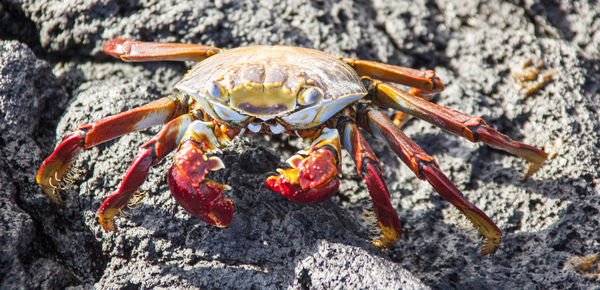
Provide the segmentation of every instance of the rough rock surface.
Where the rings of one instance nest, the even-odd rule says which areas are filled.
[[[590,288],[599,282],[576,273],[569,259],[600,252],[600,121],[599,117],[600,63],[600,7],[596,1],[383,1],[205,1],[25,1],[11,0],[0,2],[0,258],[0,288],[126,287],[245,288],[450,288]],[[450,135],[423,121],[413,120],[403,130],[438,160],[442,169],[470,200],[487,213],[505,233],[500,250],[491,257],[479,257],[480,243],[464,225],[458,213],[425,183],[418,180],[378,139],[369,139],[380,159],[405,233],[392,250],[382,253],[370,244],[372,225],[360,218],[370,205],[369,195],[346,154],[343,179],[339,194],[321,205],[292,204],[263,186],[263,182],[292,153],[296,140],[256,137],[238,139],[220,155],[227,167],[211,177],[234,188],[229,194],[236,207],[233,224],[227,229],[212,228],[189,215],[173,201],[166,185],[166,172],[172,161],[168,158],[152,170],[144,188],[149,194],[131,216],[118,218],[119,233],[103,233],[94,216],[103,199],[116,188],[139,146],[158,131],[158,127],[134,133],[83,152],[76,164],[83,172],[75,184],[64,192],[65,209],[51,203],[35,183],[35,174],[42,161],[74,125],[114,114],[168,94],[190,64],[176,63],[123,64],[102,54],[104,41],[118,36],[140,40],[202,43],[226,48],[254,44],[283,44],[317,48],[331,53],[424,69],[434,68],[448,87],[435,100],[440,104],[480,117],[505,134],[553,153],[553,157],[530,181],[518,182],[527,164],[514,156]],[[555,79],[525,99],[511,73],[529,58],[544,65],[542,72],[555,71]]]

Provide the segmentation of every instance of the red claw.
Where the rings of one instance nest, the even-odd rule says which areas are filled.
[[[299,182],[302,189],[305,190],[309,188],[316,188],[323,184],[333,177],[337,174],[337,169],[334,162],[335,158],[331,150],[321,148],[312,152],[312,154],[302,161],[299,167],[300,171],[299,178]]]
[[[339,179],[332,179],[320,187],[316,188],[311,188],[304,190],[298,184],[287,178],[286,173],[283,173],[279,176],[272,176],[267,179],[265,183],[271,190],[278,192],[294,202],[303,203],[317,203],[322,202],[328,199],[337,192],[339,185]],[[293,170],[292,168],[287,170]]]
[[[279,176],[272,176],[267,179],[265,183],[271,190],[278,192],[295,202],[302,203],[315,203],[322,202],[328,199],[337,192],[339,185],[339,181],[337,177],[338,170],[335,164],[335,157],[330,149],[321,148],[313,151],[308,157],[304,158],[297,156],[292,157],[290,162],[294,168],[284,170],[278,168]]]
[[[168,177],[168,181],[170,190],[173,196],[180,206],[193,215],[211,225],[222,227],[228,226],[231,222],[233,215],[233,203],[228,199],[223,197],[223,192],[226,188],[226,186],[207,180],[197,186],[193,186],[191,181],[184,175],[180,171],[175,165],[169,170]]]
[[[230,199],[223,198],[223,191],[227,190],[228,186],[211,181],[203,178],[209,170],[216,170],[222,168],[222,164],[219,159],[215,157],[207,158],[203,151],[197,143],[191,140],[183,143],[175,158],[175,164],[170,169],[168,175],[168,182],[171,193],[180,206],[193,215],[211,225],[222,227],[226,227],[231,223],[233,215],[233,204]]]

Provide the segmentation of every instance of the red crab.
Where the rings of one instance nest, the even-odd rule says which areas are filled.
[[[107,198],[98,211],[99,221],[106,231],[116,231],[114,217],[127,205],[146,178],[150,167],[160,162],[166,155],[175,150],[174,164],[167,173],[170,191],[177,202],[191,214],[212,225],[224,227],[230,224],[233,214],[233,203],[223,195],[229,187],[205,178],[208,172],[223,168],[223,162],[213,154],[228,144],[238,134],[287,134],[301,137],[307,146],[288,160],[290,169],[278,169],[279,175],[266,179],[267,187],[300,204],[323,202],[337,192],[341,171],[341,147],[345,148],[353,158],[359,174],[366,182],[382,234],[373,244],[383,249],[391,247],[400,237],[401,229],[396,212],[390,202],[389,193],[377,158],[364,138],[359,128],[383,138],[394,152],[408,165],[419,179],[427,180],[441,196],[459,209],[485,237],[482,255],[495,252],[501,240],[501,232],[486,214],[468,201],[439,168],[435,160],[404,134],[399,126],[409,114],[474,142],[479,141],[524,158],[531,163],[524,180],[540,168],[547,156],[542,150],[513,140],[491,128],[481,119],[429,102],[429,97],[445,88],[432,70],[422,71],[370,61],[347,58],[337,58],[323,52],[305,48],[281,46],[254,46],[224,50],[204,45],[144,42],[115,39],[106,43],[105,52],[124,61],[178,61],[191,60],[200,62],[175,86],[178,92],[138,108],[86,124],[78,125],[42,164],[36,179],[46,194],[55,202],[61,201],[58,190],[63,187],[72,165],[81,151],[125,134],[159,124],[166,124],[160,132],[140,148],[117,191]],[[390,108],[400,111],[393,122],[379,108]],[[385,82],[392,82],[412,87],[411,91],[407,92]]]

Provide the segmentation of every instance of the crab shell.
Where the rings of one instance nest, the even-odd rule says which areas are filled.
[[[197,64],[174,88],[192,97],[202,109],[214,119],[230,126],[247,128],[251,131],[278,134],[288,130],[311,128],[320,125],[349,104],[365,96],[368,92],[362,85],[356,72],[348,64],[323,52],[311,49],[280,46],[257,46],[237,48],[217,54]]]

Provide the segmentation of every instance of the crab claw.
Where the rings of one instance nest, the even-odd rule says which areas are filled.
[[[50,156],[45,159],[38,172],[36,178],[37,183],[41,185],[43,191],[54,203],[63,203],[57,190],[64,187],[66,182],[68,184],[68,178],[70,169],[79,154],[84,143],[85,133],[83,130],[78,130],[67,135]]]
[[[230,199],[223,198],[223,191],[228,190],[228,186],[205,179],[205,175],[210,171],[218,170],[224,167],[222,161],[216,157],[207,157],[201,147],[194,140],[188,140],[183,143],[175,156],[175,163],[170,169],[168,175],[168,182],[171,193],[179,205],[196,217],[214,226],[225,227],[231,223],[233,215],[233,204]]]
[[[270,189],[280,193],[293,201],[300,203],[313,203],[322,202],[326,200],[336,193],[339,185],[338,170],[334,153],[328,147],[323,147],[312,151],[307,158],[299,155],[292,156],[287,162],[293,167],[289,169],[278,169],[280,176],[272,176],[267,179],[265,183]]]

